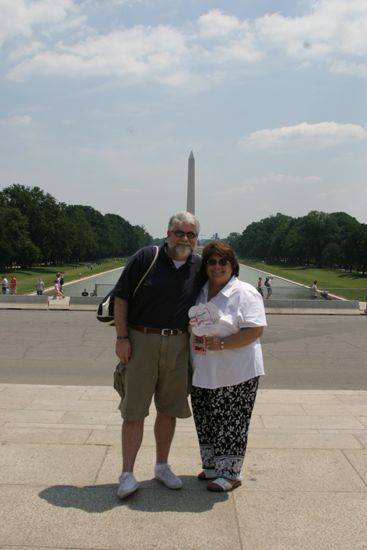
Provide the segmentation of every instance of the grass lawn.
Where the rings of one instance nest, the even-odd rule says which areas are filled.
[[[52,286],[56,277],[56,272],[62,272],[65,282],[70,282],[79,280],[80,278],[93,275],[120,267],[125,264],[126,259],[119,258],[115,259],[107,259],[89,263],[75,263],[44,266],[33,266],[28,269],[23,269],[7,272],[8,281],[13,274],[17,277],[17,294],[26,294],[35,292],[35,286],[39,277],[43,280],[46,288]]]
[[[326,289],[330,292],[349,299],[353,299],[362,301],[366,301],[367,285],[367,277],[357,273],[351,273],[340,270],[334,270],[321,268],[307,267],[292,267],[266,264],[262,262],[253,262],[249,260],[242,259],[241,262],[245,264],[270,273],[305,285],[310,286],[314,280],[317,280],[317,285],[319,289]]]

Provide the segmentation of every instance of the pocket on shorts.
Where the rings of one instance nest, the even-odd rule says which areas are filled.
[[[126,368],[125,364],[119,363],[116,367],[114,372],[113,379],[113,386],[120,396],[122,400],[123,399],[125,395],[125,378]]]

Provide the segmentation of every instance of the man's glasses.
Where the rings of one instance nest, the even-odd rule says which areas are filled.
[[[181,230],[172,231],[174,232],[172,233],[178,238],[182,238],[186,235],[187,238],[190,239],[194,239],[198,236],[197,235],[196,233],[191,231],[187,232],[185,232]]]
[[[217,264],[223,267],[227,265],[229,262],[230,261],[224,258],[221,258],[218,260],[214,258],[209,258],[207,261],[207,265],[212,266],[216,266]]]

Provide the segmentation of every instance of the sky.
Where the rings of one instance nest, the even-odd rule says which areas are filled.
[[[191,149],[196,159],[196,214],[201,224],[201,238],[209,238],[216,232],[223,238],[232,232],[241,233],[249,224],[280,212],[296,218],[312,211],[345,212],[367,224],[367,1],[362,0],[0,0],[0,190],[15,183],[31,187],[37,186],[63,203],[89,205],[103,213],[116,213],[135,225],[143,225],[154,238],[164,236],[170,214],[186,209],[188,159]]]

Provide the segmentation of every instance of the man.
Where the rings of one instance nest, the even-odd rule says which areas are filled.
[[[3,295],[7,294],[8,290],[8,278],[7,280],[6,275],[3,275],[2,282],[1,281],[2,289],[2,293]]]
[[[271,297],[272,293],[272,278],[271,276],[267,276],[265,280],[264,285],[266,287],[267,291],[266,299],[268,299]]]
[[[133,474],[135,460],[143,439],[144,419],[149,413],[149,408],[153,395],[157,412],[154,430],[156,442],[156,454],[155,477],[170,489],[181,489],[182,481],[172,471],[168,464],[168,457],[175,430],[176,418],[187,418],[191,415],[187,400],[188,380],[188,310],[194,303],[204,281],[200,270],[201,258],[193,253],[199,232],[199,223],[193,215],[187,212],[179,212],[169,219],[166,244],[160,247],[156,262],[134,296],[134,290],[152,262],[154,254],[154,247],[144,247],[131,257],[115,288],[115,304],[114,314],[117,337],[116,344],[116,353],[123,365],[124,396],[121,401],[120,408],[123,419],[122,432],[122,473],[119,479],[118,497],[125,498],[137,490],[139,485]]]
[[[59,286],[59,291],[60,289],[61,294],[63,294],[63,291],[64,279],[61,272],[58,272],[57,274],[57,278]]]
[[[43,295],[44,290],[45,286],[43,280],[40,278],[39,278],[36,284],[36,289],[37,295]]]

